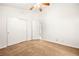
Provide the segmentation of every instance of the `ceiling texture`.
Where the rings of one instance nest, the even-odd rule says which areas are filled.
[[[32,14],[32,16],[39,17],[43,15],[44,15],[48,14],[46,13],[50,11],[50,6],[51,8],[52,4],[49,6],[45,8],[41,8],[44,10],[41,12],[38,10],[30,10],[30,8],[36,3],[0,3],[0,6],[3,6],[15,8],[23,11],[22,14],[26,15],[27,14]]]
[[[27,10],[32,7],[34,3],[0,3],[0,5],[13,7],[23,9]]]

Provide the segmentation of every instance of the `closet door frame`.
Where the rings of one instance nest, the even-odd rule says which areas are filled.
[[[12,17],[7,17],[7,22],[6,26],[7,30],[7,46],[10,46],[9,43],[8,39],[9,41],[9,33],[10,35],[9,30],[9,26],[8,21],[9,23],[9,18],[14,18],[20,19],[22,18]],[[26,31],[26,42],[27,40],[27,30]],[[27,25],[26,23],[25,27]],[[24,21],[26,20],[22,20],[23,21]],[[25,28],[27,29],[27,27]],[[18,44],[17,42],[16,44]],[[13,43],[12,45],[14,45]],[[22,42],[23,42],[23,41],[22,40]],[[20,42],[19,41],[19,43],[20,43]]]

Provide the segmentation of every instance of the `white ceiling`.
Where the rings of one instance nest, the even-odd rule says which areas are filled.
[[[52,4],[51,2],[51,5],[49,7],[45,8],[44,7],[42,12],[38,11],[40,10],[35,10],[31,11],[30,8],[36,3],[0,3],[0,6],[5,6],[10,7],[17,8],[22,11],[23,11],[22,14],[26,14],[26,13],[30,14],[30,13],[35,15],[38,16],[46,14],[49,10],[50,12],[50,10],[52,7],[51,8]]]
[[[0,3],[0,5],[13,7],[23,9],[27,10],[31,8],[35,3]]]
[[[0,3],[0,5],[13,7],[17,8],[26,9],[26,10],[32,7],[34,3]]]

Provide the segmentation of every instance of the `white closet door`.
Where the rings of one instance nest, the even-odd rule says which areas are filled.
[[[28,35],[27,40],[32,40],[32,33],[31,22],[30,20],[26,20],[27,26],[26,24],[27,30],[27,37]]]
[[[4,16],[0,16],[0,48],[8,47],[7,46],[7,32],[6,29],[7,31],[6,24],[6,17]]]
[[[41,29],[40,25],[42,25],[38,22],[40,21],[37,21],[33,20],[32,23],[32,39],[41,39]]]
[[[22,20],[23,19],[13,18],[8,18],[8,23],[7,21],[8,25],[8,46],[11,45],[19,43],[23,41],[26,41],[26,35],[27,37],[26,32],[26,21]]]

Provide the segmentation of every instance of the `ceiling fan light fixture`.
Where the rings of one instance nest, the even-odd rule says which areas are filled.
[[[41,3],[33,5],[30,9],[31,10],[36,9],[34,10],[40,9],[38,10],[42,11],[42,8],[45,7],[46,7],[50,5],[50,3]]]
[[[42,5],[49,6],[51,4],[49,3],[42,3]]]

